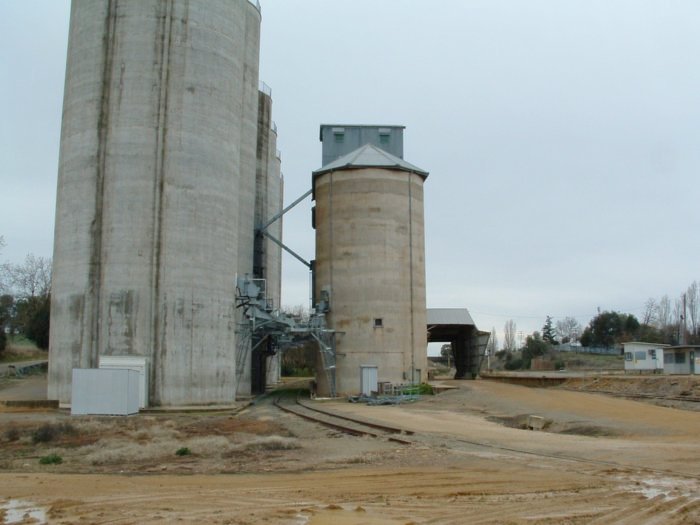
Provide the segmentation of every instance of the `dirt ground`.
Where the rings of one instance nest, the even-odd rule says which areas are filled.
[[[0,522],[13,523],[212,523],[337,524],[341,525],[442,523],[509,524],[700,524],[700,412],[656,406],[652,404],[562,388],[537,389],[481,380],[446,383],[458,388],[411,404],[375,407],[336,401],[317,401],[325,409],[348,413],[415,431],[408,446],[381,439],[350,437],[282,412],[267,398],[239,412],[148,414],[125,418],[72,417],[62,412],[0,413]],[[540,416],[543,430],[526,430],[529,416]],[[61,464],[41,465],[39,460],[52,454],[62,457]],[[190,454],[177,455],[175,451],[187,448]]]

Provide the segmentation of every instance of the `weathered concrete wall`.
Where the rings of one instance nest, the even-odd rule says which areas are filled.
[[[269,199],[268,190],[270,162],[269,151],[270,146],[272,101],[271,96],[263,91],[258,92],[258,109],[257,132],[255,193],[255,213],[254,220],[256,229],[261,226],[269,219],[268,208]],[[266,259],[266,241],[264,236],[258,235],[255,240],[254,257],[254,277],[259,278],[266,278]]]
[[[361,365],[374,365],[378,367],[378,380],[401,383],[425,381],[427,369],[423,199],[423,177],[409,172],[374,168],[333,171],[315,179],[316,219],[316,296],[323,289],[330,290],[330,310],[327,316],[329,326],[339,332],[337,339],[336,391],[339,395],[360,393]],[[327,395],[329,391],[324,372],[318,372],[318,386],[320,395]],[[375,319],[381,319],[381,327],[375,327]],[[421,371],[416,376],[411,372],[416,369]]]
[[[239,207],[239,235],[238,268],[239,274],[253,274],[253,243],[255,227],[254,219],[255,213],[257,158],[256,154],[258,134],[259,73],[258,69],[260,41],[260,13],[249,3],[245,12],[245,38],[243,44],[243,62],[241,99],[240,140],[240,171],[239,192],[241,201],[243,205]]]
[[[245,257],[240,253],[242,216],[250,215],[245,231],[252,230],[253,203],[239,195],[254,174],[254,150],[244,148],[249,126],[244,120],[257,113],[257,95],[252,103],[244,104],[250,83],[256,88],[260,14],[247,0],[210,0],[196,3],[183,0],[149,0],[122,2],[115,0],[74,0],[72,7],[60,156],[55,240],[49,375],[49,396],[69,404],[71,368],[98,366],[98,355],[142,355],[151,360],[150,403],[166,405],[222,403],[235,399],[235,273]]]
[[[255,208],[255,223],[258,228],[282,210],[282,184],[280,170],[280,160],[277,156],[277,135],[272,119],[272,99],[269,92],[259,91],[257,131],[257,162]],[[281,300],[281,247],[266,237],[261,235],[255,238],[254,271],[255,277],[265,279],[267,298],[275,308],[279,308]],[[276,356],[266,360],[266,383],[271,384],[279,381],[281,360]],[[276,238],[282,240],[282,218],[268,227],[267,231]]]
[[[281,173],[281,160],[277,153],[277,132],[271,129],[270,132],[269,149],[268,182],[267,192],[268,198],[268,217],[274,216],[283,209],[283,181]],[[268,296],[272,299],[275,308],[281,308],[282,304],[281,288],[282,280],[281,276],[282,268],[282,248],[271,240],[265,239],[265,261]],[[267,385],[278,383],[281,376],[281,359],[279,354],[268,359],[267,370]],[[270,227],[270,233],[278,239],[283,240],[283,219],[281,218]]]
[[[270,130],[268,158],[269,156],[267,179],[267,217],[273,217],[283,210],[283,180],[281,174],[281,161],[277,154],[277,135],[275,131]],[[281,308],[281,280],[282,258],[282,248],[271,240],[266,238],[265,245],[265,276],[267,280],[268,297],[272,298],[275,308]],[[283,236],[283,217],[269,227],[268,231],[276,238],[281,240]]]
[[[260,13],[249,3],[245,16],[245,37],[243,45],[242,96],[240,100],[242,114],[240,121],[240,176],[238,187],[240,204],[239,208],[237,274],[242,275],[253,275],[255,216],[257,125],[258,119],[259,52],[260,42]],[[250,338],[246,337],[237,343],[237,351],[246,354],[242,356],[244,365],[238,376],[237,393],[241,395],[251,395],[251,359],[250,355],[251,349]],[[245,323],[239,308],[236,312],[238,324]]]

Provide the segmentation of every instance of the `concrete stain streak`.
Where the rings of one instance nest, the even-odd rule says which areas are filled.
[[[110,107],[113,61],[116,43],[117,0],[108,0],[107,13],[105,20],[105,35],[103,39],[103,66],[98,134],[95,209],[91,229],[91,257],[90,262],[88,295],[92,300],[86,304],[89,316],[90,335],[89,360],[92,365],[96,367],[98,359],[101,333],[100,312],[102,272],[102,256],[103,214],[106,168],[106,153],[109,139]]]
[[[162,384],[164,372],[160,360],[168,350],[165,341],[165,333],[167,328],[166,315],[158,315],[161,308],[166,312],[165,296],[161,298],[161,266],[162,262],[164,197],[166,153],[168,125],[167,119],[169,87],[170,57],[172,42],[172,26],[173,0],[162,4],[163,10],[160,16],[161,22],[155,41],[157,51],[156,55],[161,57],[156,65],[160,88],[157,105],[156,124],[156,132],[154,194],[154,212],[152,262],[152,306],[153,332],[152,336],[153,346],[150,384],[153,389],[151,394],[156,402],[160,402],[155,385]]]

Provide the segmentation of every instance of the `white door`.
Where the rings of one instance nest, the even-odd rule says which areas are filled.
[[[377,366],[361,366],[361,390],[363,395],[370,396],[374,392],[378,391],[378,382]]]

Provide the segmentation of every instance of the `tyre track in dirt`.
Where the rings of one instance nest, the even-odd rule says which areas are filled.
[[[605,426],[618,410],[638,410],[631,432],[603,438],[528,431],[505,427],[485,419],[494,415],[514,416],[513,410],[537,412],[538,403],[547,403],[547,393],[497,387],[479,390],[472,384],[470,389],[403,407],[365,407],[346,404],[318,403],[323,411],[343,411],[354,417],[415,431],[409,446],[371,438],[352,438],[321,430],[318,424],[283,415],[271,405],[251,408],[246,417],[285,426],[303,444],[301,449],[272,452],[275,459],[264,464],[274,470],[258,474],[176,475],[164,473],[145,475],[48,474],[0,473],[0,498],[29,501],[46,508],[53,523],[202,523],[231,524],[278,523],[282,525],[439,524],[596,524],[685,525],[700,522],[698,470],[697,415],[692,414],[684,427],[685,415],[652,406],[650,412],[636,407],[642,403],[608,404],[601,400],[601,419],[597,419],[595,399],[583,394],[565,398],[572,406],[564,405],[571,418]],[[283,473],[273,469],[289,459],[291,453],[301,470]],[[321,451],[349,448],[345,455],[328,459]],[[355,465],[352,459],[368,453],[371,461]],[[561,418],[562,398],[552,402]],[[578,399],[587,406],[575,406]]]

